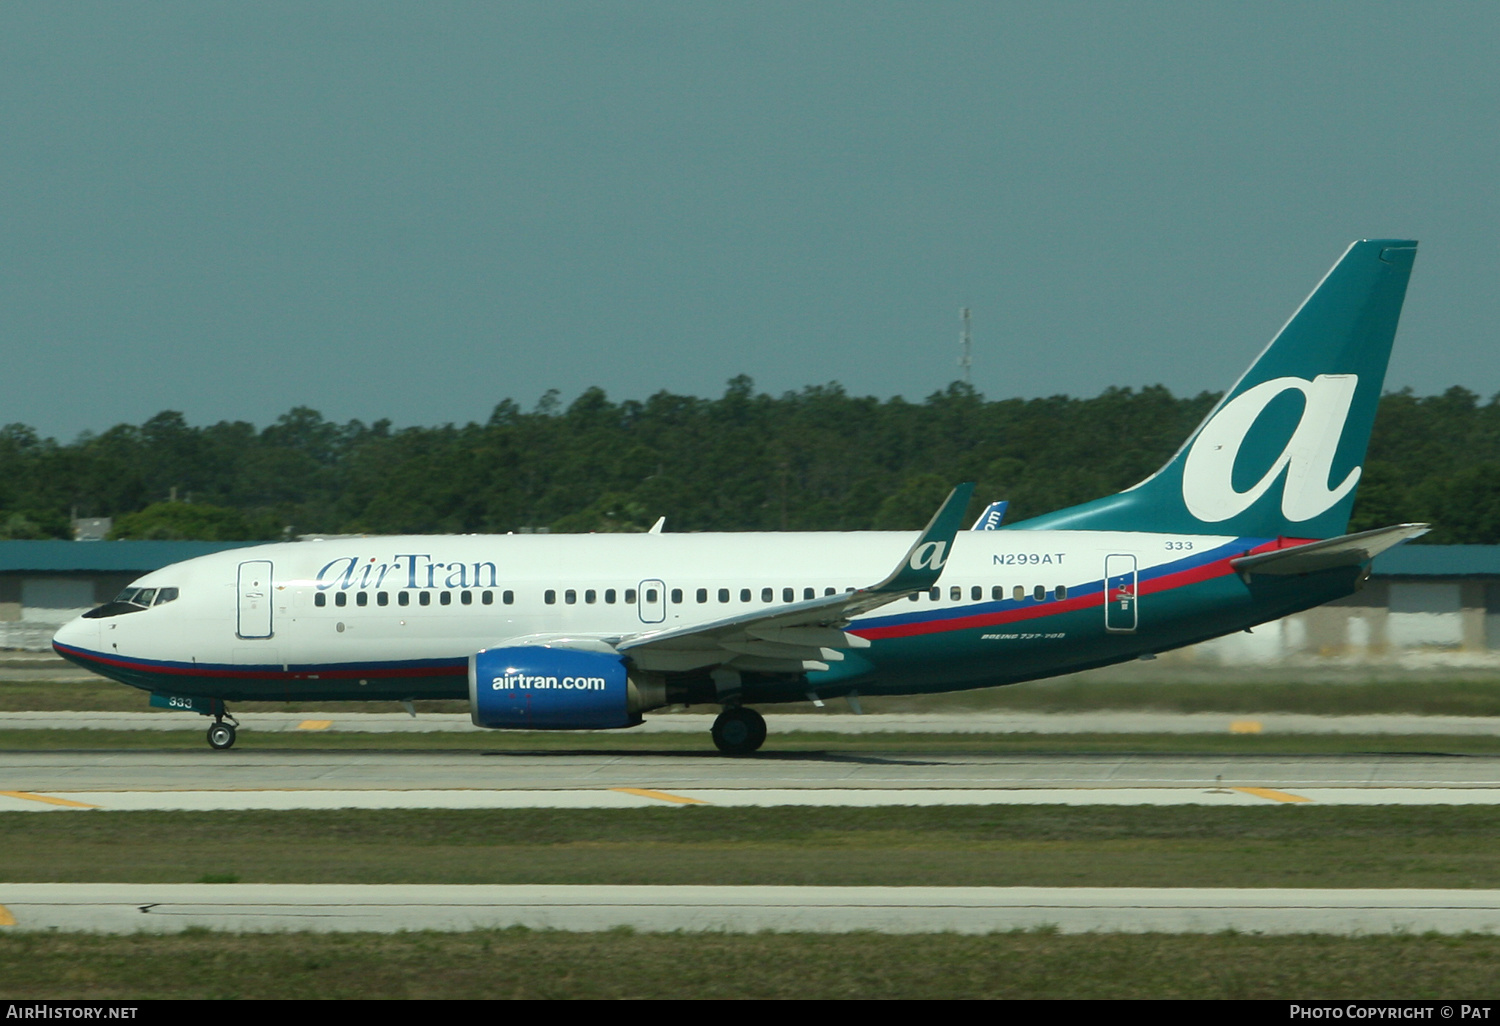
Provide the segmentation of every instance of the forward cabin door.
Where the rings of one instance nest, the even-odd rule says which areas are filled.
[[[639,617],[643,623],[662,623],[666,616],[666,596],[664,584],[659,580],[646,580],[639,583],[638,600]]]
[[[237,619],[237,637],[244,639],[259,639],[272,637],[272,562],[264,560],[244,561],[239,564],[237,587],[238,614]]]
[[[1111,554],[1106,556],[1105,569],[1105,625],[1108,632],[1135,632],[1138,623],[1137,566],[1136,557],[1131,554]]]

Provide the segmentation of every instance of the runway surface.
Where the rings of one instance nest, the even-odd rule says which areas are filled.
[[[1500,757],[1378,754],[1365,756],[951,755],[792,752],[737,759],[680,752],[328,752],[204,751],[176,752],[103,751],[0,752],[0,810],[35,811],[165,809],[399,808],[633,807],[698,805],[1169,804],[1248,805],[1313,804],[1500,804]]]
[[[1127,712],[1107,710],[1083,713],[1023,713],[1001,712],[927,714],[770,713],[765,716],[770,734],[822,732],[842,734],[897,733],[937,734],[1080,733],[1135,733],[1204,734],[1249,733],[1500,736],[1500,717],[1430,716],[1387,714],[1334,716],[1288,713],[1247,713],[1243,714]],[[364,713],[331,711],[299,713],[241,713],[236,715],[245,734],[292,732],[435,733],[484,733],[466,714],[424,713],[414,717],[401,713]],[[0,730],[32,729],[173,730],[205,730],[208,722],[205,717],[166,711],[100,712],[0,712]],[[714,716],[696,713],[649,714],[644,724],[622,731],[576,732],[602,738],[626,734],[699,733],[707,737]]]
[[[59,930],[117,933],[174,932],[193,927],[243,932],[457,930],[510,927],[590,931],[626,926],[645,931],[876,931],[894,933],[951,931],[969,933],[1053,927],[1063,932],[1183,932],[1326,933],[1339,934],[1500,932],[1500,891],[1180,888],[1064,888],[680,886],[145,884],[0,884],[0,931]]]

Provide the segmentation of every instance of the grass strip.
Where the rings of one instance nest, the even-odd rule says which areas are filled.
[[[1029,806],[733,809],[701,806],[623,810],[309,810],[238,812],[0,812],[0,882],[194,882],[540,884],[697,884],[945,886],[1118,886],[1500,888],[1500,808],[1480,806],[1326,807],[1271,804],[1254,808]]]
[[[315,999],[340,998],[383,999],[663,999],[845,999],[1046,998],[1348,999],[1493,998],[1500,989],[1493,967],[1500,956],[1500,938],[1474,935],[1373,937],[1121,934],[1065,935],[1041,931],[1000,933],[980,936],[780,933],[732,934],[567,933],[518,929],[464,933],[234,935],[195,930],[173,935],[0,934],[0,999]]]
[[[1320,755],[1426,754],[1500,756],[1500,735],[1220,734],[1124,734],[1114,733],[1030,734],[772,733],[757,758],[816,753],[910,754],[915,755],[1009,754]],[[337,751],[572,752],[580,755],[700,752],[716,756],[706,725],[703,733],[561,732],[487,731],[483,732],[373,733],[330,731],[257,732],[252,728],[241,728],[235,751]],[[44,730],[0,730],[0,752],[134,750],[166,751],[205,750],[206,719],[200,728],[180,731]]]

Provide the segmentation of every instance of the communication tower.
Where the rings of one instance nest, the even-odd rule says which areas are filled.
[[[960,341],[961,349],[961,354],[957,361],[962,373],[965,385],[971,385],[972,345],[970,309],[964,306],[961,310],[961,318],[962,328]]]

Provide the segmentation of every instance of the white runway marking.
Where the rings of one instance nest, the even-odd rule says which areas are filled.
[[[1141,805],[1272,806],[1280,804],[1339,805],[1500,805],[1500,788],[1311,787],[1290,790],[1262,788],[1173,788],[1169,787],[964,789],[797,788],[745,789],[612,787],[595,789],[521,790],[449,789],[377,789],[173,790],[0,792],[0,811],[218,811],[359,808],[368,809],[638,808],[701,805],[728,807],[817,806],[832,807],[1018,805]]]
[[[1164,888],[676,886],[144,884],[0,884],[0,905],[14,925],[0,921],[0,930],[85,930],[111,933],[170,932],[196,927],[242,932],[448,930],[523,927],[593,932],[623,925],[646,931],[876,931],[894,933],[949,931],[972,933],[1053,927],[1065,932],[1216,932],[1228,929],[1264,934],[1319,933],[1335,934],[1500,932],[1500,890],[1423,890]]]

